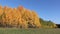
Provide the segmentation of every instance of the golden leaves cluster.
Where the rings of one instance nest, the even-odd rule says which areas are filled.
[[[41,26],[40,21],[39,23],[39,18],[35,12],[24,8],[23,6],[20,6],[16,8],[11,8],[6,6],[4,7],[0,6],[0,25],[6,27],[11,27],[24,28],[35,28],[33,27],[38,28],[42,27]]]

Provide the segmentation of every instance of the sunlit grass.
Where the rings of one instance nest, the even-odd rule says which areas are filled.
[[[0,28],[0,34],[60,34],[60,29],[41,29],[43,28],[39,29],[21,29],[17,28],[19,29],[15,28]]]

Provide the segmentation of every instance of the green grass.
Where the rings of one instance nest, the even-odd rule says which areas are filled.
[[[0,28],[0,34],[60,34],[60,29],[41,29],[43,28],[39,29],[23,29],[11,28]]]

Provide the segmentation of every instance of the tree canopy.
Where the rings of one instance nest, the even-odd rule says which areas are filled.
[[[6,6],[4,7],[0,6],[0,25],[4,27],[11,27],[24,28],[40,28],[41,26],[40,21],[39,23],[39,18],[35,12],[36,11],[29,10],[25,8],[22,6],[20,6],[16,8],[11,8]]]

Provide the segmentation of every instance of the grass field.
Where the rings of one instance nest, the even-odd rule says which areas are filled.
[[[41,29],[43,28],[39,29],[23,29],[11,28],[0,28],[0,34],[60,34],[60,29]]]

